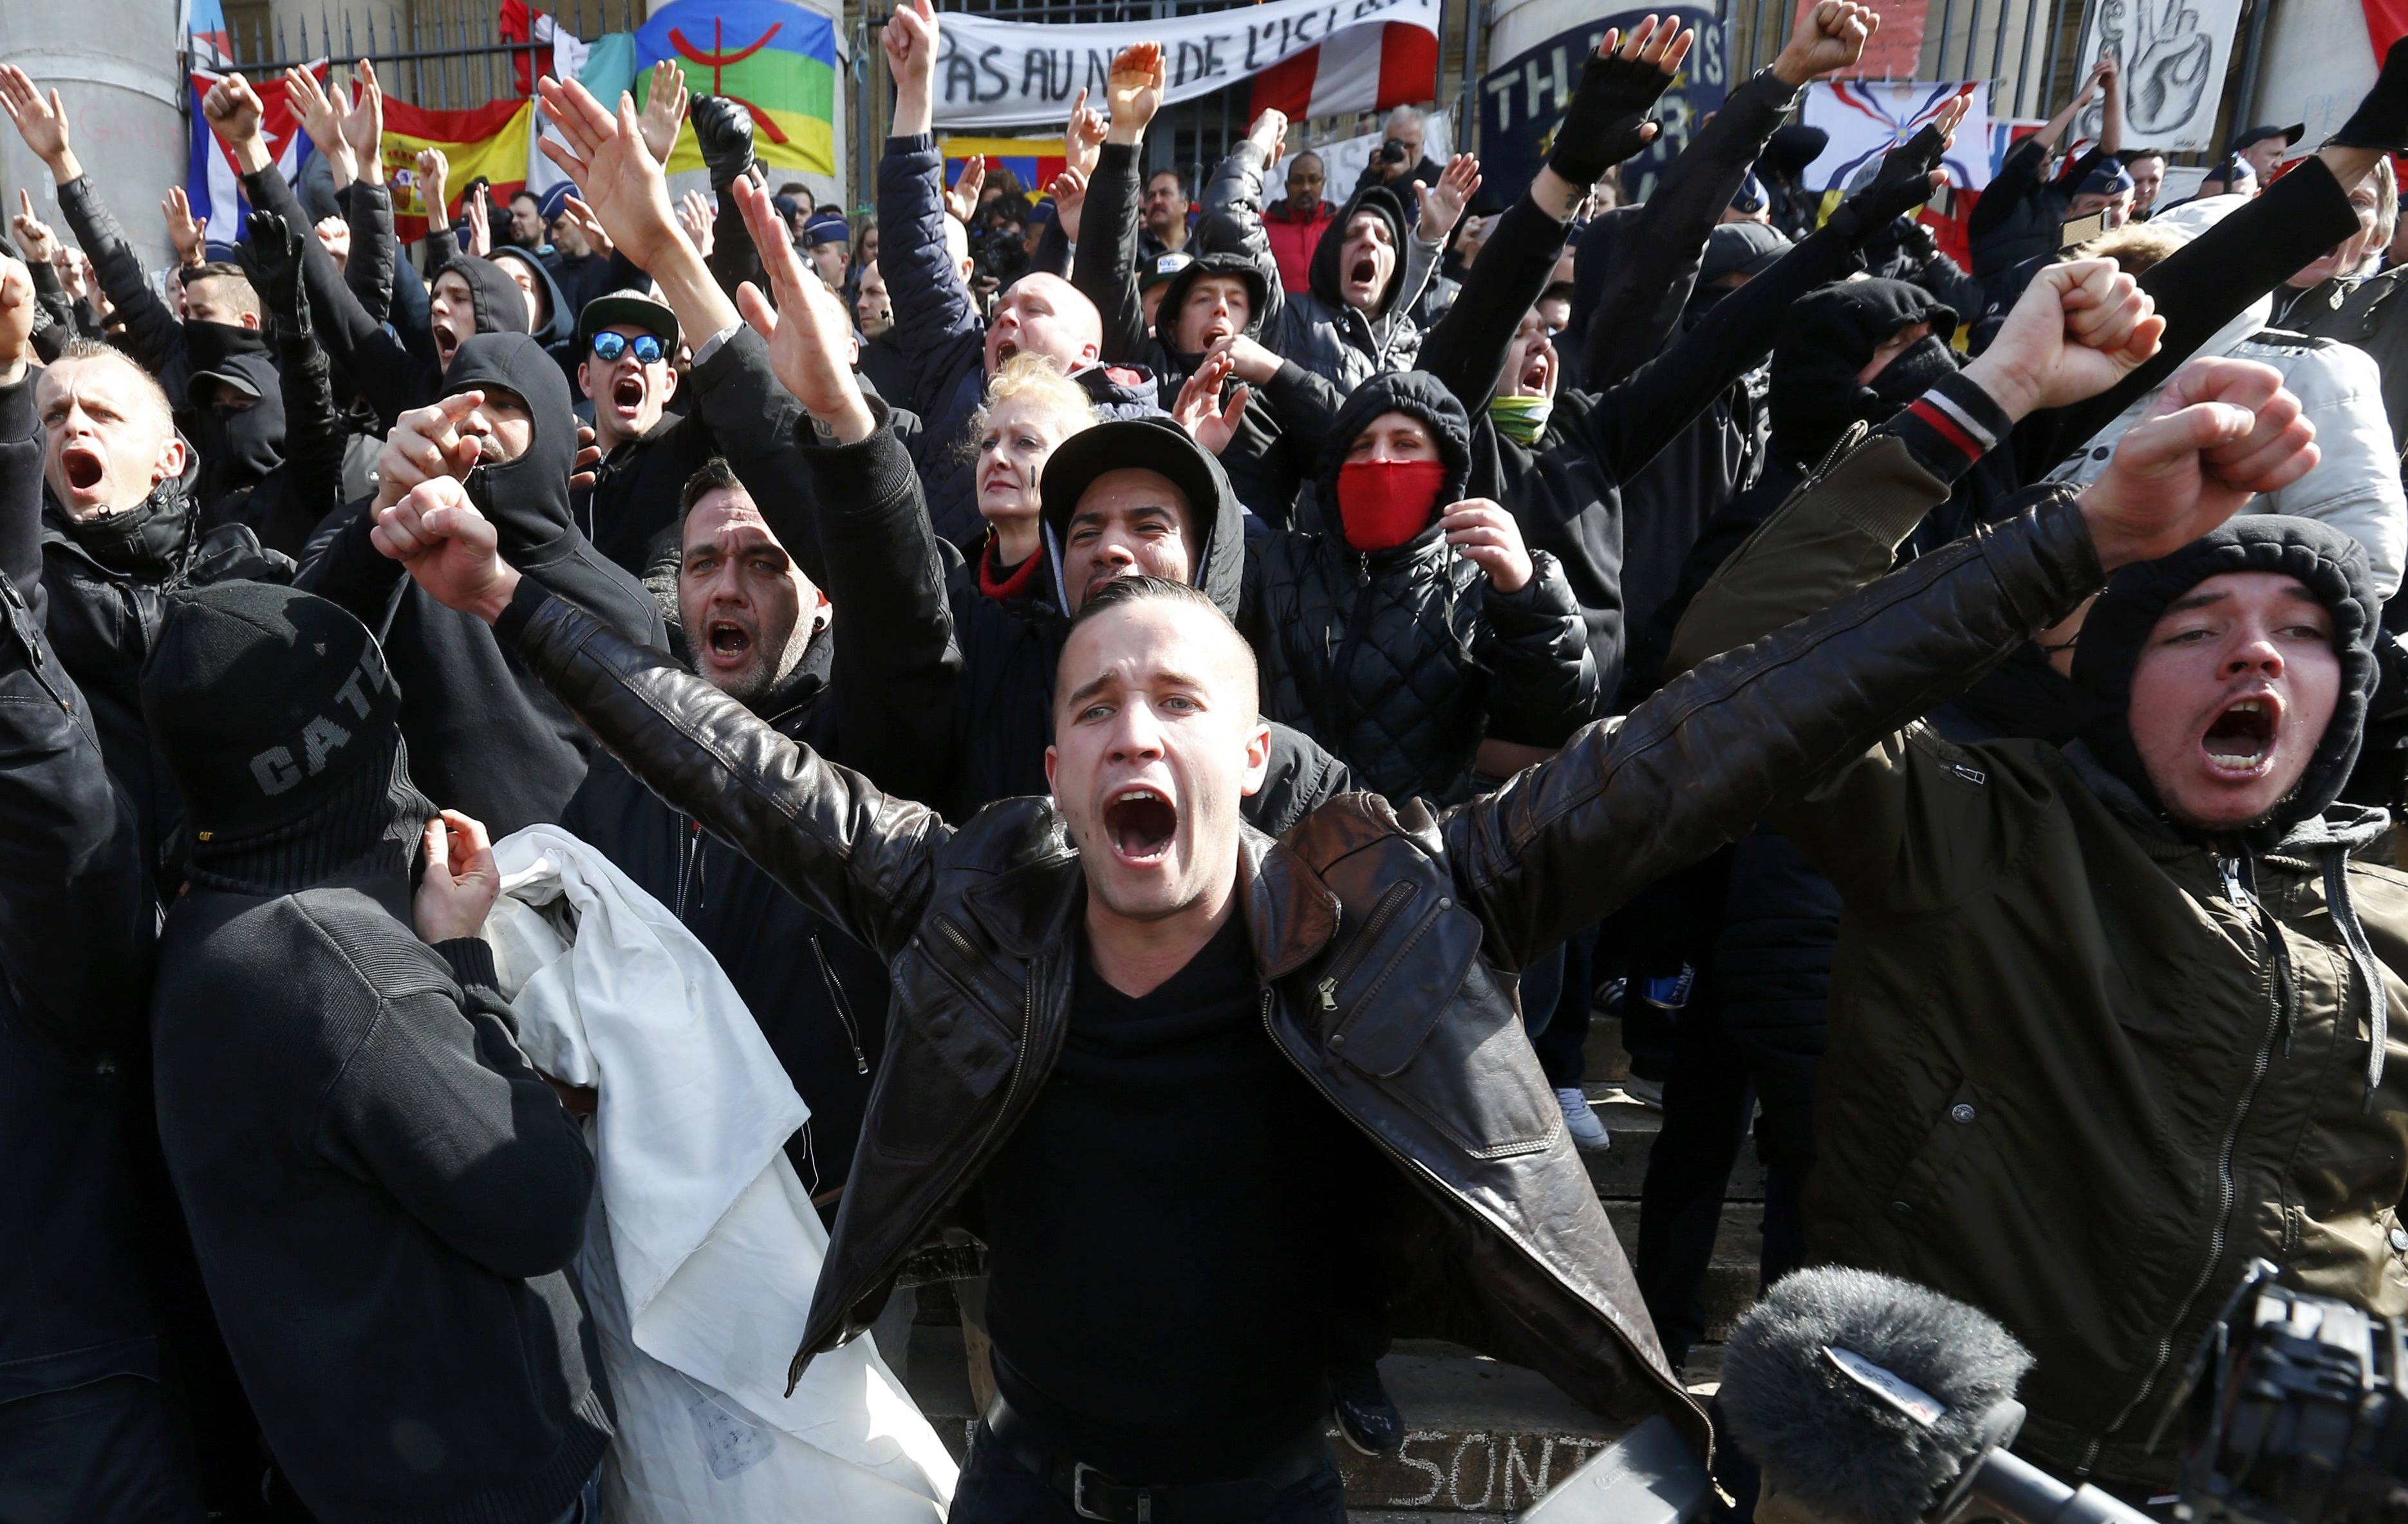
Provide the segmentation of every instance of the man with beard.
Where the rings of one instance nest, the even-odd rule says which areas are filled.
[[[1707,1426],[1641,1327],[1611,1229],[1517,1025],[1511,976],[1641,886],[1741,830],[1784,790],[1842,762],[2096,588],[2105,570],[2169,552],[2221,520],[2233,502],[2181,470],[2178,440],[2144,460],[2130,474],[1915,566],[1861,598],[1707,669],[1625,721],[1593,726],[1494,796],[1443,814],[1354,794],[1326,805],[1278,844],[1241,826],[1240,805],[1270,763],[1250,650],[1198,589],[1151,576],[1112,578],[1088,600],[1060,655],[1047,798],[1002,802],[959,829],[786,741],[709,685],[594,625],[495,557],[494,533],[453,483],[432,482],[380,517],[379,542],[433,592],[494,624],[633,768],[893,962],[896,988],[885,1063],[796,1364],[859,1332],[883,1303],[898,1264],[963,1206],[976,1206],[987,1246],[999,1398],[978,1429],[953,1517],[966,1524],[1071,1517],[1340,1519],[1343,1492],[1320,1435],[1326,1304],[1345,1278],[1381,1289],[1400,1328],[1434,1327],[1545,1374],[1589,1406],[1630,1418],[1661,1412],[1697,1442]],[[801,398],[836,447],[892,449],[872,410],[828,366]],[[1095,481],[1101,518],[1141,519],[1161,500],[1156,483]],[[2258,420],[2234,406],[2214,413],[2228,448]],[[2285,434],[2245,443],[2279,470]]]
[[[941,755],[960,667],[925,516],[892,512],[876,492],[836,492],[824,512],[843,521],[824,542],[861,597],[838,613],[771,531],[749,491],[724,461],[711,460],[686,484],[677,577],[679,620],[693,670],[783,735],[902,788],[928,789],[927,762]],[[604,853],[694,932],[735,985],[812,1115],[787,1147],[799,1177],[831,1220],[847,1175],[884,1038],[885,967],[838,926],[823,919],[742,856],[603,756],[567,809],[562,823]],[[878,710],[905,715],[924,729],[920,746]],[[909,1352],[882,1333],[882,1351],[898,1370]]]
[[[1140,207],[1140,258],[1151,261],[1163,254],[1188,251],[1193,238],[1189,223],[1191,205],[1183,177],[1176,168],[1164,168],[1154,173],[1146,181]]]

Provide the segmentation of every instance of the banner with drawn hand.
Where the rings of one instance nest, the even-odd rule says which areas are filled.
[[[2125,143],[2172,151],[2217,151],[2223,147],[2213,135],[2242,9],[2242,0],[2091,0],[2071,79],[2084,81],[2102,52],[2114,52],[2123,74]],[[2096,98],[2074,119],[2073,140],[2097,140],[2104,104]]]

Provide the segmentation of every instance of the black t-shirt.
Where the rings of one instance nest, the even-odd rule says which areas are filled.
[[[1347,1180],[1359,1192],[1373,1147],[1297,1069],[1270,1038],[1242,919],[1236,916],[1176,975],[1141,999],[1120,994],[1093,971],[1082,947],[1064,1051],[1031,1110],[979,1182],[990,1255],[989,1321],[997,1389],[1055,1450],[1131,1483],[1166,1483],[1246,1474],[1249,1458],[1316,1424],[1326,1403],[1329,1291],[1346,1267]]]

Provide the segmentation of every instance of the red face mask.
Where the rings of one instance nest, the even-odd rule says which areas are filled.
[[[1446,477],[1445,463],[1434,461],[1349,462],[1342,464],[1338,478],[1338,495],[1344,536],[1350,547],[1368,553],[1407,544],[1429,525]]]

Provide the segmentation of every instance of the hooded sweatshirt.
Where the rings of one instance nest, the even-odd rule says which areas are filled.
[[[1472,758],[1484,734],[1538,747],[1556,746],[1601,711],[1601,691],[1578,605],[1555,557],[1533,551],[1534,576],[1520,591],[1501,592],[1479,566],[1446,545],[1438,512],[1465,495],[1470,426],[1461,405],[1434,377],[1408,371],[1375,377],[1356,390],[1337,416],[1318,484],[1323,504],[1337,505],[1350,444],[1378,417],[1395,411],[1421,421],[1437,442],[1442,469],[1426,520],[1404,544],[1368,552],[1354,550],[1341,533],[1273,532],[1251,548],[1240,623],[1261,662],[1266,712],[1311,735],[1347,761],[1365,788],[1399,802],[1416,796],[1449,804],[1468,795]]]
[[[1258,146],[1246,140],[1226,158],[1206,190],[1203,243],[1213,252],[1231,243],[1261,271],[1268,293],[1261,331],[1268,348],[1347,392],[1378,372],[1410,368],[1419,352],[1420,334],[1411,316],[1443,252],[1441,244],[1422,241],[1397,192],[1383,184],[1359,187],[1324,231],[1312,257],[1310,289],[1299,292],[1286,289],[1262,225],[1265,169]],[[1340,254],[1351,221],[1366,213],[1379,218],[1388,228],[1395,261],[1373,311],[1368,315],[1349,306],[1340,295]]]
[[[428,795],[483,821],[496,838],[528,824],[554,822],[583,779],[593,742],[572,716],[500,646],[481,620],[441,606],[370,544],[373,499],[358,503],[304,566],[297,584],[338,603],[381,636],[403,694],[400,721]],[[559,368],[525,333],[476,335],[458,349],[437,397],[484,387],[509,390],[526,401],[534,422],[532,442],[517,461],[477,465],[466,481],[470,497],[497,528],[504,559],[636,641],[660,647],[667,638],[659,610],[640,583],[595,549],[570,518],[568,477],[577,450],[576,421]]]
[[[2176,1447],[2148,1445],[2172,1410],[2184,1368],[2254,1257],[2282,1263],[2286,1283],[2387,1313],[2408,1311],[2396,1208],[2408,1186],[2408,1051],[2393,1016],[2408,994],[2408,876],[2359,856],[2384,828],[2384,813],[2333,803],[2371,673],[2372,593],[2358,548],[2314,521],[2247,517],[2165,562],[2125,568],[2094,606],[2076,656],[2089,741],[2063,747],[2024,738],[1958,746],[1914,724],[1815,785],[1775,820],[1840,890],[1845,908],[1831,997],[1831,1044],[1817,1078],[1817,1166],[1808,1187],[1807,1247],[1815,1259],[1897,1274],[1985,1308],[2037,1354],[2019,1450],[2059,1474],[2158,1488],[2172,1477]],[[2172,823],[2129,780],[2146,776],[2092,747],[2130,717],[2115,704],[2146,631],[2171,600],[2214,572],[2246,568],[2295,575],[2332,611],[2343,698],[2292,800],[2257,830],[2208,835]],[[1756,638],[1805,588],[1814,602],[1886,572],[1892,548],[1940,491],[1878,436],[1768,526],[1693,607],[1695,658]],[[2060,487],[2035,494],[2044,519],[2062,515]]]
[[[1152,370],[1163,396],[1172,401],[1206,358],[1178,344],[1178,315],[1196,282],[1209,276],[1237,278],[1246,289],[1248,311],[1241,334],[1263,341],[1274,311],[1271,284],[1255,259],[1211,246],[1237,241],[1226,214],[1209,215],[1194,241],[1195,259],[1167,282],[1158,308],[1161,320],[1149,330],[1137,281],[1139,155],[1136,146],[1107,144],[1101,151],[1090,186],[1072,276],[1074,285],[1096,304],[1104,324],[1100,358],[1108,363],[1132,361]],[[1241,414],[1238,431],[1219,457],[1242,505],[1276,527],[1289,524],[1298,489],[1316,469],[1329,420],[1341,400],[1337,387],[1285,358],[1277,375]]]
[[[203,506],[204,522],[213,525],[225,520],[283,460],[286,425],[284,400],[278,368],[263,354],[240,353],[195,370],[189,407],[189,434],[199,457],[195,498]],[[210,401],[209,374],[240,378],[255,393],[246,406],[221,406]]]
[[[300,1500],[317,1518],[550,1524],[600,1462],[612,1430],[582,1307],[565,1270],[582,1241],[595,1166],[581,1131],[521,1052],[486,943],[474,937],[426,946],[410,927],[418,835],[433,807],[409,781],[393,681],[366,631],[321,599],[235,583],[180,602],[143,677],[143,703],[194,821],[190,891],[168,913],[151,1011],[160,1139],[189,1221],[211,1303],[269,1447]]]
[[[538,304],[542,310],[540,323],[532,329],[532,336],[560,363],[575,395],[577,371],[581,356],[576,352],[575,340],[578,312],[542,259],[514,246],[496,247],[488,262],[509,275],[509,265],[514,263],[529,272],[542,295]],[[519,292],[523,303],[526,293]]]

